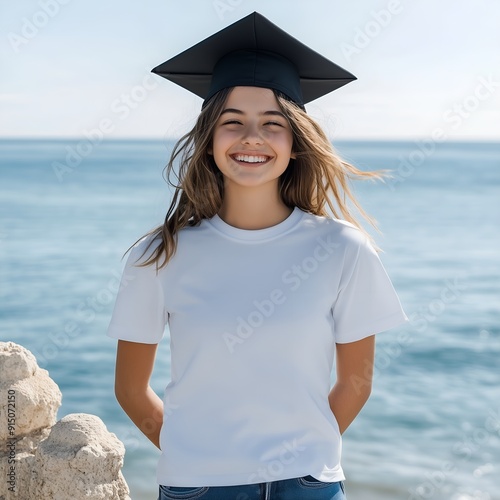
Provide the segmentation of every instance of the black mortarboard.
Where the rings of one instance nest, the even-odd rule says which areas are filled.
[[[153,69],[153,72],[183,87],[204,99],[205,103],[215,94],[224,88],[236,86],[252,86],[276,89],[301,106],[330,92],[356,79],[355,76],[311,49],[275,25],[259,13],[254,12],[202,41]]]

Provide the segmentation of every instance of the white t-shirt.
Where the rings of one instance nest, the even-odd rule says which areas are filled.
[[[142,343],[158,343],[169,325],[171,356],[171,380],[164,392],[165,413],[160,438],[162,454],[156,471],[159,484],[174,486],[222,486],[259,483],[310,475],[322,481],[333,482],[345,479],[340,463],[341,441],[338,425],[328,403],[335,344],[353,342],[403,323],[406,318],[394,289],[377,255],[361,231],[346,222],[312,215],[295,208],[291,215],[279,224],[262,230],[242,230],[229,225],[218,216],[179,231],[177,252],[157,275],[155,266],[134,267],[147,245],[147,239],[142,239],[132,250],[127,260],[108,333],[113,338]]]

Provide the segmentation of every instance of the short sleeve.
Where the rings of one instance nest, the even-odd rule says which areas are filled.
[[[396,292],[378,255],[369,242],[365,239],[360,241],[356,249],[351,247],[352,252],[357,252],[355,258],[345,259],[349,262],[343,271],[337,298],[332,308],[335,336],[335,342],[340,343],[346,343],[353,342],[400,325],[408,320],[403,310]]]
[[[162,287],[154,264],[146,266],[138,266],[145,247],[144,239],[132,249],[125,264],[110,323],[106,334],[113,338],[127,341],[150,344],[158,343],[162,339],[168,316],[165,309]]]

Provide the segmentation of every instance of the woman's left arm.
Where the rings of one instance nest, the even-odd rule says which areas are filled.
[[[372,385],[375,350],[375,334],[355,342],[340,344],[336,344],[336,367],[337,379],[329,395],[329,401],[330,407],[338,423],[341,435],[344,432],[358,414],[370,396]]]

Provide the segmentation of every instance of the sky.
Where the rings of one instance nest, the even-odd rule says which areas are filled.
[[[176,138],[193,126],[202,100],[149,71],[155,66],[256,10],[301,41],[354,74],[359,79],[307,105],[307,112],[319,121],[330,137],[341,139],[407,140],[412,139],[500,140],[500,1],[496,0],[180,0],[150,0],[143,2],[128,0],[25,0],[21,2],[1,2],[0,14],[0,137],[52,137],[85,138],[96,141],[102,138]]]

